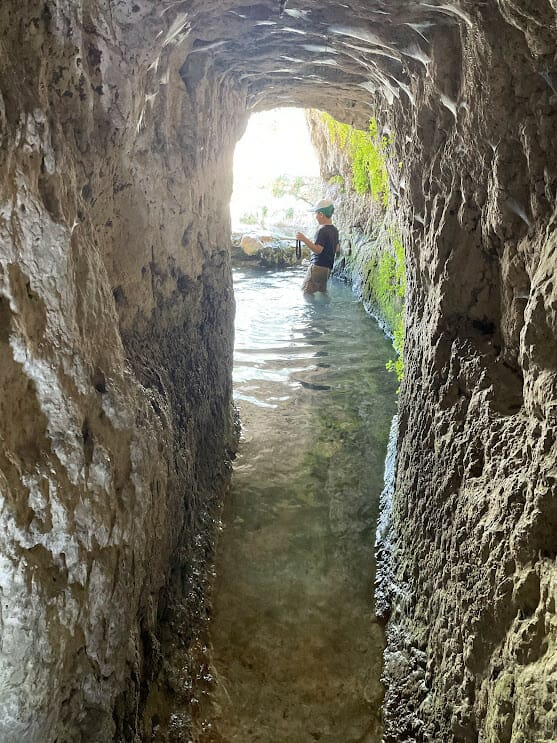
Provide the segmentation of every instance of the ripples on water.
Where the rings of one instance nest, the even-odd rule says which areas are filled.
[[[218,545],[211,638],[217,683],[201,740],[237,743],[378,742],[380,738],[382,632],[373,615],[374,537],[390,421],[395,411],[396,381],[384,366],[393,353],[391,345],[345,285],[330,281],[329,295],[305,302],[300,291],[303,271],[297,269],[274,273],[236,272],[235,293],[237,306],[234,386],[243,426],[239,455],[234,468],[233,491],[223,514],[224,528]]]

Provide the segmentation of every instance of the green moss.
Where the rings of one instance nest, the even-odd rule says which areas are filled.
[[[387,362],[387,369],[395,373],[399,382],[402,380],[404,373],[404,364],[403,355],[405,331],[404,326],[404,316],[402,312],[399,318],[397,326],[394,330],[394,336],[393,343],[394,347],[397,352],[396,360]]]
[[[350,160],[352,172],[352,186],[356,192],[362,195],[369,193],[372,199],[386,209],[389,203],[389,181],[386,162],[392,142],[392,137],[379,136],[376,118],[371,118],[368,131],[363,131],[337,121],[327,114],[323,113],[322,120],[327,127],[330,141],[336,144],[342,150],[346,150]]]
[[[396,360],[388,363],[387,368],[396,373],[398,380],[401,381],[404,371],[403,358],[404,336],[404,301],[406,285],[406,276],[404,247],[399,234],[392,228],[386,231],[387,240],[381,251],[367,263],[364,279],[364,297],[376,310],[386,323],[393,336],[393,344],[398,355]]]
[[[330,177],[328,183],[331,185],[336,185],[340,186],[343,191],[344,189],[344,178],[340,175]]]
[[[340,149],[345,149],[347,143],[352,129],[349,125],[340,123],[328,114],[322,113],[322,119],[328,128],[329,138],[331,142],[336,142]]]
[[[504,671],[497,680],[490,696],[485,723],[485,727],[489,742],[497,743],[513,740],[523,740],[515,726],[515,695],[516,681],[511,671]]]
[[[398,355],[396,360],[387,365],[401,381],[403,375],[404,317],[404,301],[406,286],[406,275],[404,247],[398,229],[392,226],[383,233],[385,238],[364,270],[364,298],[385,322],[393,336],[393,343]],[[327,129],[329,140],[349,156],[352,178],[347,187],[362,195],[369,194],[372,200],[385,214],[383,219],[387,219],[390,195],[387,161],[393,154],[393,137],[379,134],[377,121],[372,116],[367,132],[339,122],[323,112],[320,117]],[[400,161],[397,167],[402,168]]]

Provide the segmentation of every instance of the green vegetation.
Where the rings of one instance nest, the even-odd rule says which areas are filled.
[[[247,225],[259,225],[263,227],[265,226],[265,222],[268,215],[269,211],[267,206],[263,206],[254,212],[244,212],[240,217],[240,223]]]
[[[393,342],[398,358],[387,365],[401,381],[403,374],[404,318],[404,301],[406,285],[404,248],[398,228],[389,226],[382,230],[374,251],[374,256],[363,266],[364,298],[385,322],[393,335]],[[384,225],[393,225],[387,161],[393,154],[393,137],[379,134],[376,118],[371,118],[368,130],[362,131],[337,121],[328,114],[321,113],[322,120],[328,131],[330,141],[347,154],[351,171],[351,182],[346,186],[361,195],[369,194],[372,202],[381,213]],[[344,185],[344,179],[340,176],[335,176],[328,181]],[[403,163],[398,163],[399,170]]]
[[[286,195],[292,196],[309,204],[313,204],[319,197],[321,186],[319,178],[281,175],[274,180],[271,185],[271,189],[273,197],[278,199]]]
[[[374,201],[386,209],[389,204],[389,181],[386,162],[392,143],[392,138],[384,135],[379,135],[376,119],[372,117],[370,123],[368,131],[362,131],[337,121],[328,114],[322,113],[322,119],[327,127],[330,140],[338,145],[341,150],[346,150],[351,162],[352,174],[352,186],[356,192],[362,195],[369,193]]]
[[[299,194],[304,185],[304,181],[301,176],[292,177],[294,178],[285,175],[281,175],[274,180],[272,184],[272,195],[276,198],[280,198],[286,194],[290,194],[299,197]]]
[[[343,192],[344,190],[345,183],[344,178],[340,175],[330,177],[328,183],[331,185],[338,185],[341,189]]]
[[[375,306],[381,316],[387,324],[393,335],[393,344],[398,355],[396,360],[388,363],[387,368],[396,373],[399,381],[403,378],[404,321],[404,301],[406,285],[404,247],[399,234],[390,228],[387,232],[387,241],[384,249],[368,262],[364,279],[364,292],[366,300]]]
[[[247,213],[247,212],[240,215],[240,223],[248,225],[254,225],[258,224],[258,219],[257,215],[251,212]]]
[[[405,333],[405,305],[406,283],[406,273],[405,252],[403,243],[399,232],[391,232],[391,243],[394,249],[396,258],[395,265],[395,271],[393,284],[395,288],[395,293],[400,299],[400,309],[397,314],[393,328],[393,339],[394,347],[398,355],[396,360],[387,367],[395,372],[400,383],[404,373],[404,367],[403,356]]]

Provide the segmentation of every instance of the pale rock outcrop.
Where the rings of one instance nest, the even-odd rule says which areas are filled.
[[[262,241],[257,237],[247,235],[241,237],[240,246],[245,254],[249,256],[255,255],[259,251],[263,250],[265,247]]]

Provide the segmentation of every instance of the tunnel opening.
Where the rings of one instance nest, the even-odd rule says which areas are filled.
[[[251,115],[245,132],[235,148],[233,171],[234,184],[230,206],[233,241],[240,234],[258,233],[294,242],[296,229],[313,233],[315,221],[309,209],[321,198],[322,186],[317,156],[311,142],[305,110],[296,108],[271,109]]]
[[[338,189],[339,183],[320,182],[315,161],[304,164],[300,150],[294,151],[294,138],[310,148],[309,124],[302,111],[272,111],[254,115],[240,145],[248,155],[236,159],[235,168],[257,168],[262,183],[244,182],[236,169],[232,224],[252,233],[238,242],[243,255],[233,258],[236,311],[235,335],[234,396],[241,422],[242,434],[216,550],[211,620],[208,631],[211,660],[199,710],[194,714],[194,736],[202,740],[302,740],[309,736],[316,740],[380,740],[381,722],[383,629],[373,609],[374,545],[387,440],[396,404],[396,380],[387,370],[390,343],[354,299],[355,295],[346,282],[347,268],[329,284],[328,293],[313,301],[304,300],[300,286],[306,269],[293,251],[293,232],[319,227],[308,209],[329,189]]]

